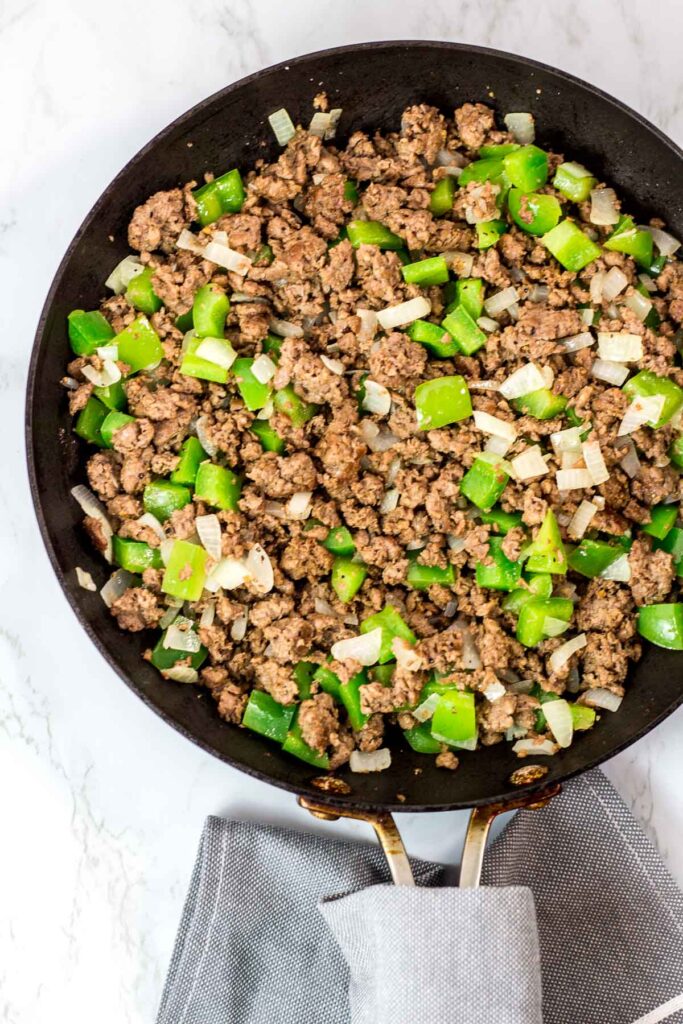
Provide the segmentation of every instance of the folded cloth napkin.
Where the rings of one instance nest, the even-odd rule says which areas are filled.
[[[487,852],[482,889],[461,891],[442,886],[441,866],[413,861],[418,889],[392,887],[380,848],[278,828],[211,818],[206,823],[159,1011],[158,1024],[389,1024],[607,1024],[683,1024],[683,898],[656,851],[599,770],[576,779],[542,811],[519,812]]]

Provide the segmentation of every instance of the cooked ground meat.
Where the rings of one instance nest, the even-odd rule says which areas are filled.
[[[353,750],[377,751],[390,723],[408,731],[419,726],[415,713],[435,682],[471,708],[481,745],[549,735],[538,712],[545,691],[575,701],[590,687],[623,693],[630,663],[640,657],[636,617],[641,606],[679,601],[677,534],[663,540],[643,533],[655,506],[680,502],[679,442],[683,379],[675,338],[683,319],[683,269],[669,258],[649,293],[660,324],[642,323],[627,304],[643,271],[627,254],[601,249],[611,228],[590,224],[590,203],[574,205],[561,195],[562,210],[601,247],[585,268],[570,273],[554,259],[533,227],[534,207],[527,199],[513,225],[500,186],[503,156],[488,180],[460,181],[450,210],[436,215],[432,195],[449,171],[479,158],[479,147],[513,142],[485,104],[465,103],[448,116],[426,103],[409,107],[395,133],[354,133],[344,147],[299,129],[274,163],[259,162],[244,174],[245,203],[200,230],[192,184],[154,194],[133,212],[127,239],[147,267],[162,307],[148,319],[162,346],[155,368],[134,373],[120,363],[127,414],[107,445],[90,452],[84,471],[116,534],[114,556],[135,571],[134,582],[110,608],[122,630],[155,629],[175,602],[203,645],[198,658],[182,650],[168,680],[198,678],[215,700],[220,718],[241,726],[253,690],[270,695],[293,731],[329,769],[346,764]],[[633,396],[592,374],[597,348],[568,349],[564,339],[592,331],[640,338],[643,356],[627,363],[631,381],[643,370],[668,378],[675,397],[663,427],[640,424],[627,438],[618,435]],[[451,340],[441,323],[460,301],[460,292],[406,282],[405,263],[447,254],[450,267],[469,263],[485,299],[514,286],[517,296],[469,346]],[[207,282],[219,302],[229,297],[224,342],[213,338],[197,356],[179,320]],[[476,416],[451,416],[452,396],[440,403],[436,429],[420,430],[416,411],[426,391],[464,378]],[[98,406],[100,392],[87,378],[104,364],[96,353],[71,360],[64,380],[72,416]],[[365,668],[336,644],[357,637],[377,613],[396,664]],[[184,228],[243,254],[244,267],[228,270],[175,243]],[[496,458],[501,424],[512,433],[498,479],[506,483],[492,513],[472,482]],[[571,601],[574,609],[562,636],[564,606],[549,605],[538,634],[528,638],[523,602],[544,600],[551,596]],[[421,298],[421,325],[382,330],[382,310]],[[123,294],[103,301],[101,311],[117,334],[139,315]],[[504,399],[503,381],[535,363],[534,399]],[[82,523],[95,549],[109,558],[113,546],[101,513],[92,507]],[[626,277],[627,287],[609,303],[600,297],[601,276],[616,266]],[[386,248],[357,239],[370,220],[396,234]],[[590,567],[594,541],[613,546],[606,579]],[[537,445],[546,471],[527,476],[516,457]],[[479,249],[481,227],[504,220],[506,229],[495,245]],[[585,644],[560,667],[552,656],[579,633]],[[443,743],[435,764],[453,771],[459,758]],[[582,541],[575,532],[587,501],[593,512]],[[569,452],[555,435],[579,424]],[[582,485],[573,488],[557,472],[578,469]],[[550,153],[545,193],[561,158]],[[548,544],[559,561],[542,571]],[[547,415],[538,406],[562,398]]]

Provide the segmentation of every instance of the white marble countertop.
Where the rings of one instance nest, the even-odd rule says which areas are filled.
[[[85,0],[4,0],[0,4],[0,90],[3,95],[3,154],[0,163],[0,271],[3,331],[0,335],[0,434],[4,439],[0,518],[0,1018],[10,1024],[143,1022],[153,1020],[203,820],[207,814],[226,814],[365,835],[365,826],[314,824],[288,796],[230,770],[168,729],[125,688],[84,636],[50,571],[31,510],[22,449],[23,389],[35,322],[58,260],[90,206],[125,161],[161,127],[198,100],[249,72],[308,51],[355,41],[385,38],[438,38],[467,41],[515,51],[571,71],[623,99],[683,143],[683,76],[679,48],[683,9],[677,1],[577,0],[570,8],[527,0],[433,0],[429,5],[400,5],[390,0],[202,0],[121,0],[113,9]],[[606,767],[607,773],[658,846],[676,877],[683,883],[682,711]],[[462,815],[401,816],[400,824],[411,853],[455,861],[463,825]]]

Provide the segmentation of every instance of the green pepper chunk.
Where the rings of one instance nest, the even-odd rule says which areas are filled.
[[[503,165],[505,173],[511,184],[525,192],[533,191],[541,187],[546,183],[548,175],[548,157],[544,151],[533,145],[525,145],[505,155],[503,159]]]
[[[100,432],[104,445],[110,449],[113,445],[113,438],[115,433],[124,426],[129,423],[135,422],[135,417],[129,415],[112,409],[103,420],[100,428]]]
[[[227,295],[215,285],[208,284],[203,286],[195,293],[192,310],[193,328],[197,337],[202,338],[208,337],[217,338],[223,338],[226,318],[229,311],[230,304]]]
[[[264,353],[270,355],[273,360],[277,362],[280,356],[282,346],[284,339],[269,332],[263,340],[261,344]]]
[[[93,395],[97,397],[108,409],[120,411],[124,409],[127,403],[127,396],[121,380],[115,383],[104,387],[97,386],[93,388]]]
[[[589,578],[593,578],[599,575],[614,561],[623,554],[623,547],[602,541],[584,538],[569,556],[569,567]]]
[[[383,686],[387,687],[391,686],[394,673],[396,669],[396,664],[392,662],[381,665],[376,665],[369,669],[369,673],[372,681],[380,682]]]
[[[495,183],[499,183],[504,171],[504,160],[500,157],[489,157],[469,163],[462,171],[457,180],[460,187],[463,187],[471,182],[482,182],[491,181]]]
[[[267,420],[255,419],[252,423],[250,429],[258,438],[264,451],[272,451],[279,454],[283,452],[285,448],[285,441],[275,430]]]
[[[442,326],[454,339],[461,353],[468,356],[472,355],[486,344],[487,337],[464,306],[458,306],[442,320]]]
[[[442,216],[451,210],[453,206],[455,190],[455,181],[452,176],[447,175],[438,182],[431,194],[430,199],[430,212],[435,216]]]
[[[297,720],[295,720],[282,746],[282,750],[317,768],[329,770],[329,756],[325,753],[321,754],[309,746],[302,738],[300,727]]]
[[[290,384],[275,392],[273,396],[274,409],[284,414],[289,418],[295,428],[301,427],[313,417],[318,412],[318,406],[312,403],[307,403],[298,396]]]
[[[412,644],[417,643],[417,637],[405,622],[396,608],[388,603],[383,609],[363,621],[360,626],[360,633],[365,634],[379,627],[382,629],[382,643],[378,660],[379,664],[384,664],[394,659],[392,644],[395,637],[400,637]]]
[[[510,530],[522,524],[522,514],[518,512],[510,513],[506,512],[499,507],[495,507],[490,510],[481,512],[479,517],[484,524],[491,525],[495,528],[496,532],[502,535],[506,535]]]
[[[551,597],[553,586],[552,576],[548,574],[536,574],[530,576],[527,580],[528,587],[520,587],[510,592],[504,599],[502,604],[503,610],[517,615],[522,607],[535,597],[546,599]]]
[[[482,588],[510,591],[516,588],[521,576],[521,564],[517,561],[510,560],[502,550],[503,538],[491,537],[489,541],[489,555],[492,560],[493,564],[487,565],[481,562],[476,564],[475,575],[477,585]]]
[[[533,573],[566,574],[568,565],[566,552],[561,537],[559,526],[552,510],[548,509],[538,533],[529,548],[526,568],[528,572]]]
[[[425,590],[434,585],[451,586],[455,581],[455,573],[453,565],[449,563],[446,567],[424,565],[412,559],[409,566],[406,579],[407,584],[415,590]]]
[[[337,557],[333,563],[331,575],[331,585],[337,596],[344,604],[351,601],[360,589],[367,576],[367,567],[361,562],[355,562],[349,558]]]
[[[672,443],[669,449],[668,455],[673,465],[680,469],[683,469],[683,435],[679,435]]]
[[[189,658],[190,666],[197,671],[208,657],[208,650],[201,644],[199,651],[190,653],[163,646],[167,631],[164,630],[152,651],[150,659],[152,665],[162,672],[173,667],[178,662]]]
[[[233,364],[232,371],[237,383],[239,391],[246,406],[250,411],[255,411],[264,407],[271,396],[271,389],[269,384],[261,383],[253,374],[252,369],[254,358],[237,358]]]
[[[125,293],[125,298],[132,306],[149,317],[161,309],[163,302],[154,291],[152,279],[155,269],[146,266],[143,271],[131,279]]]
[[[568,399],[562,395],[557,395],[549,389],[542,388],[512,401],[512,405],[516,410],[530,415],[539,420],[545,420],[553,418],[561,414],[567,406]]]
[[[181,448],[179,461],[176,469],[171,472],[170,477],[171,482],[193,488],[200,464],[209,458],[198,439],[191,435],[186,439]]]
[[[448,264],[443,256],[435,256],[405,265],[400,269],[405,283],[418,285],[425,287],[444,284],[449,278]]]
[[[180,373],[197,379],[206,380],[226,385],[228,379],[229,369],[235,361],[235,353],[230,342],[226,339],[220,338],[205,338],[191,337],[185,349],[180,367]],[[207,347],[210,351],[211,359],[205,358],[202,353],[207,353]],[[220,362],[213,361],[220,358]]]
[[[242,719],[242,725],[259,734],[282,744],[286,740],[296,709],[296,705],[286,706],[279,703],[264,691],[252,690]]]
[[[661,603],[641,607],[638,612],[637,628],[642,637],[659,647],[674,650],[683,650],[683,603]]]
[[[536,697],[542,705],[556,700],[561,699],[559,695],[551,691],[544,691],[537,683],[531,691],[532,696]],[[542,709],[536,710],[535,721],[535,731],[539,733],[545,732],[548,728],[547,718]]]
[[[503,219],[474,224],[477,237],[475,244],[476,248],[483,251],[496,245],[502,234],[506,232],[508,225]]]
[[[105,405],[96,398],[90,397],[84,407],[78,415],[73,429],[76,434],[89,443],[104,447],[104,442],[101,435],[101,426],[108,414],[108,410]]]
[[[126,328],[115,337],[114,342],[118,347],[118,356],[120,361],[128,365],[132,374],[141,370],[154,369],[161,361],[164,355],[160,339],[145,315],[141,314]]]
[[[553,618],[568,622],[571,618],[574,609],[571,600],[560,598],[550,598],[546,599],[535,597],[521,607],[517,624],[516,639],[526,647],[534,647],[546,637],[545,622],[546,618]]]
[[[519,143],[504,143],[502,144],[494,144],[481,146],[478,151],[478,157],[483,158],[491,157],[500,158],[504,157],[509,153],[513,152],[521,147]]]
[[[367,672],[363,669],[347,681],[340,683],[339,692],[341,701],[346,710],[349,722],[353,731],[360,731],[368,721],[369,715],[361,711],[359,687],[367,682]]]
[[[137,541],[115,535],[112,540],[114,562],[122,568],[132,573],[141,574],[148,568],[162,569],[163,565],[159,549],[153,548],[145,542]]]
[[[535,235],[544,235],[558,224],[563,210],[559,202],[554,196],[527,192],[513,187],[508,194],[508,209],[513,220],[524,232]]]
[[[459,346],[453,337],[441,326],[424,320],[416,320],[408,327],[407,334],[411,339],[424,345],[435,355],[440,358],[449,358],[460,353]]]
[[[461,480],[460,487],[461,494],[483,511],[488,511],[494,506],[501,496],[509,480],[509,475],[502,467],[498,459],[491,460],[479,455]]]
[[[441,750],[441,743],[431,735],[431,723],[427,721],[403,732],[404,736],[410,747],[417,753],[430,754],[438,754]]]
[[[351,202],[355,205],[359,202],[359,191],[356,182],[348,178],[344,183],[343,194],[345,200]]]
[[[645,270],[649,270],[652,264],[653,254],[653,240],[649,232],[636,227],[631,216],[621,216],[614,231],[603,244],[605,249],[622,252],[633,257],[636,262]]]
[[[192,308],[175,318],[174,325],[181,333],[185,334],[193,329],[193,319]]]
[[[601,252],[600,247],[587,236],[572,220],[564,219],[558,225],[542,236],[542,242],[551,253],[565,269],[574,272],[578,271],[600,256]]]
[[[182,508],[190,502],[192,497],[189,488],[179,484],[163,480],[155,480],[146,486],[143,493],[143,505],[145,512],[149,512],[162,523],[166,521],[174,511]]]
[[[583,704],[572,703],[569,705],[572,718],[573,729],[576,731],[584,731],[592,728],[596,720],[596,710]]]
[[[484,284],[482,279],[478,278],[460,278],[455,283],[456,305],[464,309],[475,322],[483,314],[484,293]]]
[[[459,747],[463,745],[470,746],[477,736],[477,730],[475,700],[474,693],[452,689],[440,696],[431,721],[431,731],[433,738],[449,745]]]
[[[458,375],[437,378],[423,382],[415,388],[414,399],[419,430],[432,430],[465,419],[473,413],[469,390],[463,377]]]
[[[195,601],[200,600],[206,579],[206,566],[208,554],[204,548],[199,545],[183,540],[176,540],[170,553],[162,582],[162,592],[182,600]]]
[[[198,469],[195,481],[195,498],[204,501],[211,506],[224,510],[237,511],[241,489],[241,482],[238,476],[229,469],[209,462],[203,462]]]
[[[678,577],[683,576],[683,529],[675,526],[670,529],[665,537],[660,540],[655,540],[653,546],[658,549],[662,549],[672,555],[675,571]]]
[[[347,227],[348,237],[354,249],[363,244],[374,245],[383,250],[398,250],[404,247],[405,241],[378,221],[364,221],[356,220],[348,223]]]
[[[322,690],[332,696],[336,702],[341,702],[340,691],[341,681],[337,675],[326,665],[322,665],[317,667],[314,673],[313,678],[319,685]]]
[[[309,698],[311,694],[311,686],[314,674],[318,666],[314,663],[303,661],[299,661],[295,666],[293,672],[294,678],[297,684],[299,695],[299,699],[303,701]]]
[[[268,266],[274,261],[274,254],[270,245],[266,243],[259,246],[259,248],[254,252],[252,263],[256,266]]]
[[[591,191],[597,184],[597,180],[583,167],[577,163],[567,162],[559,165],[553,180],[554,187],[564,196],[577,203],[587,200]]]
[[[244,202],[245,194],[240,173],[236,168],[209,182],[192,193],[197,207],[197,221],[202,226],[206,226],[215,222],[225,213],[240,211]]]
[[[351,534],[346,526],[338,526],[332,528],[322,545],[333,554],[344,557],[350,557],[355,553],[356,547]]]
[[[77,356],[87,356],[93,354],[97,348],[108,345],[114,337],[115,333],[108,320],[98,311],[87,312],[82,310],[74,310],[68,316],[68,334],[72,350]]]
[[[674,504],[665,505],[661,504],[650,509],[650,522],[641,526],[642,531],[660,540],[664,539],[675,524],[678,516],[678,506]]]
[[[683,406],[683,389],[670,378],[658,376],[649,370],[642,370],[624,384],[622,391],[632,400],[637,397],[663,397],[664,401],[661,414],[657,420],[649,425],[656,429],[668,423],[672,418]]]

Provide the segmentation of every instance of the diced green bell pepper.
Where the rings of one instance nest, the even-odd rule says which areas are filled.
[[[313,678],[319,685],[322,690],[332,696],[336,702],[341,702],[340,690],[341,682],[338,676],[326,665],[322,665],[317,667],[314,673]]]
[[[98,311],[73,310],[68,316],[68,334],[72,350],[77,356],[87,356],[93,354],[97,348],[108,345],[114,337],[115,333],[108,320]]]
[[[548,157],[544,151],[533,145],[525,145],[503,156],[503,165],[505,173],[511,184],[525,192],[530,192],[542,187],[546,183],[548,175]]]
[[[448,314],[442,322],[442,327],[454,338],[461,353],[468,356],[472,355],[486,344],[487,337],[464,306],[457,306],[452,312]]]
[[[571,220],[564,219],[542,237],[543,244],[565,269],[574,272],[578,271],[600,256],[601,248]]]
[[[556,226],[561,218],[562,208],[559,202],[554,196],[529,192],[525,192],[513,187],[508,194],[508,209],[513,220],[526,234],[541,235],[545,234]]]
[[[93,388],[93,395],[100,399],[108,409],[120,411],[124,409],[127,403],[127,396],[121,380],[115,383],[104,387],[97,386]]]
[[[425,754],[438,754],[441,749],[441,743],[431,735],[431,721],[426,721],[410,729],[404,731],[404,736],[409,745],[415,752]]]
[[[205,284],[195,293],[192,310],[193,328],[197,337],[202,338],[208,337],[217,338],[223,338],[226,319],[230,305],[228,297],[223,290],[212,284]]]
[[[151,316],[162,308],[163,302],[155,292],[153,286],[153,280],[154,269],[146,266],[143,272],[130,279],[125,295],[126,300],[135,308],[146,315]]]
[[[506,232],[508,225],[503,219],[474,224],[477,237],[475,243],[476,248],[483,251],[496,245],[502,234]]]
[[[496,158],[503,158],[508,154],[520,148],[520,144],[516,143],[504,143],[502,144],[494,144],[481,146],[478,151],[478,156],[481,158],[495,157]]]
[[[569,622],[573,613],[574,607],[570,600],[562,598],[544,598],[534,597],[520,608],[516,634],[516,639],[526,647],[534,647],[546,637],[545,624],[546,618],[554,618]]]
[[[503,538],[491,537],[489,541],[489,555],[492,560],[493,564],[477,563],[475,569],[476,582],[479,587],[499,590],[510,591],[516,588],[521,576],[521,562],[510,560],[502,550]]]
[[[552,576],[548,574],[536,574],[530,576],[527,580],[528,587],[519,587],[505,597],[502,604],[503,610],[517,615],[521,608],[535,597],[546,599],[551,597],[553,586]]]
[[[132,374],[141,370],[154,369],[161,361],[164,355],[160,339],[145,315],[141,314],[127,327],[115,337],[114,342],[118,347],[119,360],[129,366]]]
[[[242,720],[242,725],[259,734],[282,744],[286,739],[296,711],[296,705],[286,706],[277,702],[266,692],[252,689]]]
[[[435,256],[405,265],[400,269],[404,280],[407,284],[414,284],[425,287],[445,284],[449,278],[449,270],[447,262],[443,256]]]
[[[683,406],[683,389],[670,378],[666,377],[661,377],[648,370],[642,370],[624,384],[622,390],[632,400],[637,397],[663,396],[664,403],[660,417],[652,426],[656,429],[668,423],[672,418]]]
[[[209,458],[198,439],[192,435],[186,439],[181,448],[179,461],[176,469],[171,472],[170,477],[171,482],[193,488],[200,464]]]
[[[219,338],[205,339],[194,337],[189,339],[180,367],[180,373],[194,378],[222,384],[227,384],[230,368],[234,363],[234,351],[230,342],[226,339]],[[223,356],[223,365],[203,357],[199,351],[206,342],[211,342],[214,346]]]
[[[101,427],[109,411],[105,405],[94,397],[90,397],[84,407],[79,413],[73,428],[74,432],[85,441],[103,447],[104,443],[101,433]]]
[[[124,426],[129,423],[135,422],[135,417],[129,415],[112,409],[107,415],[103,421],[100,428],[100,432],[104,445],[110,449],[113,445],[113,438],[115,433]]]
[[[614,231],[603,244],[605,249],[621,252],[631,256],[644,270],[649,270],[651,266],[653,257],[653,240],[649,232],[637,228],[631,216],[622,216],[618,222]]]
[[[283,452],[285,448],[285,441],[275,430],[267,420],[255,419],[252,423],[250,429],[258,438],[264,451],[272,451],[279,454]]]
[[[269,332],[263,340],[261,344],[264,353],[269,355],[276,363],[280,357],[282,345],[284,340],[283,338]]]
[[[344,603],[348,603],[356,596],[367,576],[368,571],[366,566],[361,562],[356,562],[349,558],[337,557],[333,563],[330,582],[333,589],[339,599]]]
[[[407,584],[415,590],[425,590],[434,585],[451,586],[455,581],[455,573],[453,565],[449,563],[446,567],[424,565],[412,559],[410,563],[406,579]]]
[[[675,438],[670,447],[668,454],[671,461],[678,469],[683,469],[683,435],[680,435]]]
[[[462,479],[460,485],[460,493],[480,509],[487,512],[494,506],[501,496],[509,480],[509,474],[501,467],[500,460],[490,461],[479,455]]]
[[[354,249],[363,244],[374,245],[383,250],[398,250],[404,248],[405,241],[378,221],[367,221],[355,220],[347,224],[348,237]]]
[[[497,184],[501,183],[501,179],[504,173],[504,161],[502,157],[489,157],[470,162],[462,171],[457,180],[460,187],[463,187],[471,182],[482,182],[490,181]]]
[[[346,710],[349,723],[354,731],[360,731],[368,720],[369,715],[362,712],[361,708],[359,687],[368,682],[366,670],[362,670],[347,681],[340,683],[339,692],[341,701]]]
[[[531,573],[566,574],[568,565],[567,556],[561,537],[559,526],[552,510],[548,509],[537,535],[528,549],[528,559],[526,565],[526,570]]]
[[[646,639],[657,646],[674,650],[683,650],[683,603],[661,603],[641,607],[638,612],[638,631]]]
[[[298,688],[299,699],[304,700],[309,698],[311,694],[311,685],[315,672],[318,667],[315,663],[303,661],[298,661],[294,668],[293,673]]]
[[[189,659],[190,667],[198,670],[205,661],[208,655],[208,650],[201,644],[199,651],[190,653],[164,647],[164,640],[167,632],[165,629],[161,635],[151,654],[150,661],[158,670],[163,671],[171,668],[179,661]]]
[[[505,535],[512,529],[522,524],[522,514],[518,512],[508,513],[499,507],[495,507],[487,511],[482,511],[479,516],[482,523],[493,526],[498,534]]]
[[[431,194],[430,199],[430,212],[435,216],[441,216],[450,211],[453,206],[455,190],[455,181],[452,176],[447,175],[438,182]]]
[[[360,633],[365,634],[379,627],[382,629],[382,643],[378,660],[379,664],[383,664],[394,659],[392,644],[395,637],[400,637],[412,644],[416,643],[417,638],[395,607],[387,603],[381,611],[374,614],[363,621],[360,626]]]
[[[326,770],[329,769],[329,758],[326,753],[321,754],[312,748],[303,740],[298,723],[296,719],[282,746],[282,750],[315,767]]]
[[[456,304],[463,308],[475,322],[481,316],[483,312],[484,294],[484,284],[482,279],[478,278],[460,278],[455,282]]]
[[[440,377],[423,382],[415,388],[414,399],[418,426],[420,430],[432,430],[468,418],[472,413],[472,407],[470,393],[464,378],[458,375]]]
[[[559,415],[563,412],[567,405],[567,398],[562,395],[557,395],[549,389],[543,388],[511,401],[513,406],[517,411],[530,415],[539,420],[547,420]]]
[[[193,192],[193,196],[196,203],[196,218],[198,223],[203,227],[211,224],[218,220],[223,214],[223,209],[219,193],[212,180]]]
[[[587,200],[591,191],[597,184],[597,180],[584,168],[579,164],[568,162],[559,165],[553,180],[554,187],[564,196],[577,203]]]
[[[675,524],[679,511],[677,504],[661,504],[650,509],[650,522],[641,526],[642,531],[660,540],[664,539]]]
[[[610,564],[623,554],[621,546],[594,539],[584,538],[569,556],[569,567],[590,579],[600,575]]]
[[[675,526],[670,529],[665,537],[660,540],[655,540],[653,546],[657,549],[663,550],[671,554],[674,562],[674,568],[677,576],[683,577],[683,529]]]
[[[271,395],[271,388],[269,384],[262,383],[253,375],[252,368],[255,359],[249,358],[239,358],[233,362],[232,373],[237,382],[238,388],[246,407],[251,411],[259,410],[265,406]]]
[[[189,488],[180,484],[164,480],[157,480],[149,483],[145,488],[143,494],[143,506],[145,510],[153,515],[162,523],[166,521],[174,511],[182,508],[191,501],[192,496]]]
[[[198,469],[195,481],[195,498],[222,510],[237,510],[241,489],[241,482],[239,477],[230,469],[207,462],[203,462]]]
[[[325,548],[335,555],[345,557],[350,557],[355,553],[356,547],[351,534],[346,526],[338,526],[332,528],[328,534],[323,544]]]
[[[197,205],[197,220],[202,226],[206,226],[216,221],[225,213],[235,213],[241,210],[245,197],[244,187],[239,170],[233,169],[192,192]]]
[[[428,321],[416,320],[408,327],[407,334],[411,339],[424,345],[435,355],[440,358],[449,358],[460,353],[460,349],[457,343],[447,331],[441,326]]]
[[[141,574],[148,568],[162,569],[163,565],[159,548],[154,548],[144,542],[120,537],[116,535],[112,538],[113,548],[113,555],[115,564],[132,573]]]
[[[585,705],[574,703],[569,704],[572,719],[573,729],[576,731],[584,731],[592,728],[596,720],[596,710]]]
[[[189,310],[177,316],[174,322],[174,326],[183,334],[184,334],[193,329],[193,322],[192,307]]]
[[[291,385],[287,385],[286,387],[274,393],[273,400],[274,408],[288,417],[295,428],[301,427],[313,417],[318,412],[318,406],[304,401],[296,393]]]
[[[393,677],[396,667],[396,663],[388,663],[381,665],[375,665],[368,670],[372,681],[380,682],[383,686],[387,687],[391,686]]]
[[[344,199],[356,205],[359,200],[359,193],[357,183],[351,179],[347,179],[344,183],[343,191]]]
[[[453,689],[442,695],[439,700],[431,720],[431,732],[434,739],[452,746],[470,745],[477,735],[476,711],[474,693]]]
[[[162,592],[182,600],[195,601],[200,600],[206,579],[206,565],[209,553],[201,546],[184,540],[176,540],[171,550],[167,563],[162,583]]]

